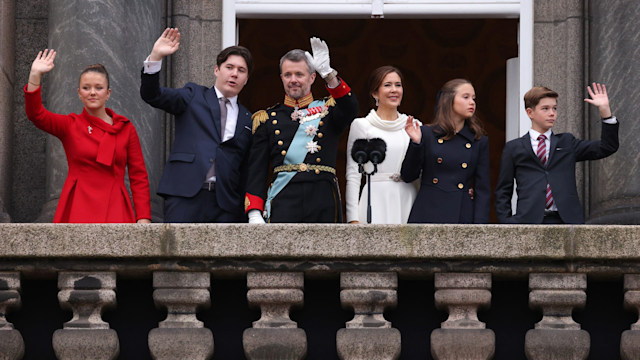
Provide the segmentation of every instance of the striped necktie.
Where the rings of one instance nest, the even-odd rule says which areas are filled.
[[[543,133],[537,138],[538,142],[537,155],[540,160],[544,166],[546,166],[547,158],[547,150],[545,141],[547,138]],[[553,204],[553,199],[552,194],[549,183],[547,181],[546,190],[546,202],[545,209],[549,209]]]

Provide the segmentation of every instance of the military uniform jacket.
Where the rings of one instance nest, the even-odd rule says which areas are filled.
[[[293,98],[285,97],[285,104],[278,104],[264,111],[260,111],[254,114],[254,129],[253,144],[250,152],[245,211],[255,209],[263,211],[266,198],[266,188],[269,171],[283,164],[284,159],[288,149],[300,124],[297,120],[293,120],[291,116],[294,110]],[[319,122],[316,135],[312,138],[317,146],[317,151],[308,150],[303,164],[331,168],[335,169],[337,150],[340,135],[351,123],[357,114],[358,106],[356,97],[352,94],[349,86],[341,80],[340,85],[333,89],[327,87],[331,97],[327,98],[326,102],[329,106],[328,112]],[[299,171],[290,182],[296,182],[335,181],[335,175],[326,171],[316,170]],[[301,109],[305,108],[314,99],[310,93],[298,101]]]
[[[476,140],[475,135],[466,124],[454,137],[448,140],[444,139],[445,134],[436,132],[437,127],[421,126],[422,140],[420,144],[410,143],[401,168],[402,179],[406,182],[410,182],[418,178],[422,172],[421,186],[408,219],[408,223],[488,223],[491,197],[488,138],[484,135]],[[474,200],[469,195],[469,187],[474,188]]]

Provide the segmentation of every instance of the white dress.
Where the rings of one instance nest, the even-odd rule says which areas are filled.
[[[398,114],[397,120],[383,120],[378,117],[374,109],[366,117],[354,119],[350,129],[347,147],[346,188],[346,205],[347,221],[367,222],[367,200],[368,188],[366,183],[360,196],[360,191],[362,176],[358,171],[358,165],[351,157],[351,149],[356,139],[363,139],[382,138],[386,143],[387,147],[385,160],[378,165],[378,172],[371,177],[371,192],[372,224],[406,224],[417,192],[416,187],[411,183],[406,183],[399,179],[400,170],[410,139],[404,129],[407,118],[406,114]],[[373,166],[370,162],[364,165],[366,171],[371,172]]]

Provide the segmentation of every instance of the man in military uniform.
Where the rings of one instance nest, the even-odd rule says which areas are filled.
[[[245,210],[248,214],[250,223],[264,223],[264,219],[276,223],[342,223],[341,203],[339,195],[335,166],[339,137],[357,115],[358,104],[349,87],[330,66],[329,50],[325,42],[317,38],[310,38],[313,55],[299,49],[291,50],[280,59],[280,75],[286,95],[283,103],[253,114],[253,141],[249,161],[249,176],[245,201]],[[326,88],[331,96],[321,100],[315,100],[310,90],[316,76],[316,70],[326,82]],[[266,192],[270,165],[273,172],[273,181]]]

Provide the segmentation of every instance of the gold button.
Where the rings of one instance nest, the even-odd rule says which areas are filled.
[[[279,140],[278,143],[278,145],[282,146],[283,145],[283,141],[281,140]]]
[[[348,95],[351,96],[351,92],[349,92]],[[344,87],[344,86],[343,85],[343,87]]]
[[[432,182],[433,180],[433,184],[437,184],[438,182],[438,178],[433,178]]]
[[[320,151],[322,147],[319,145],[318,145],[317,149],[318,147],[318,151]]]
[[[316,169],[315,172],[316,174],[320,174],[320,170],[318,169]]]
[[[300,164],[299,166],[299,170],[302,171],[306,171],[304,172],[308,171],[308,169],[307,165],[303,163],[304,164]]]
[[[443,159],[439,157],[438,159],[437,157],[437,163],[440,164],[443,162]]]
[[[274,119],[272,122],[273,125],[275,125],[279,122],[278,121]]]
[[[321,162],[321,158],[317,157],[319,158],[316,158],[316,162],[319,163]]]
[[[469,148],[467,149],[471,148],[471,144],[469,143],[468,142],[465,146],[467,147],[465,148]]]
[[[275,130],[275,135],[279,135],[280,134],[280,130]]]
[[[322,138],[323,136],[323,134],[321,133],[319,133],[317,134],[318,138]]]
[[[441,144],[445,141],[443,139],[439,138],[438,141],[439,144]]]
[[[461,183],[459,183],[458,186],[459,189],[463,189],[464,187],[465,186]]]
[[[275,116],[276,114],[276,112],[271,112],[271,116]]]
[[[319,126],[323,126],[324,124],[323,120],[322,122],[321,120],[319,123]]]
[[[466,169],[468,165],[466,164],[468,163],[462,163],[461,166],[463,169]]]
[[[285,156],[286,154],[286,150],[282,150],[281,154],[283,155],[281,156]]]

